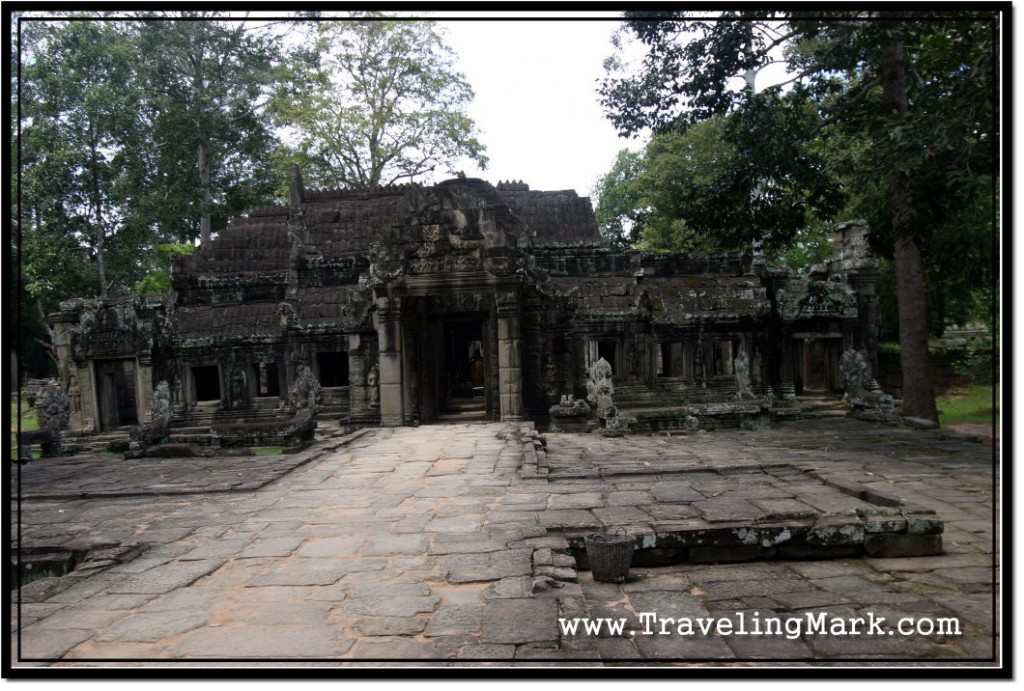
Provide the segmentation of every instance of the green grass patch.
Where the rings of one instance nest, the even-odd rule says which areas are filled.
[[[12,458],[17,458],[18,449],[17,436],[19,419],[21,431],[29,431],[39,429],[39,424],[35,409],[28,405],[27,399],[23,397],[19,398],[16,394],[12,394],[10,401],[10,446]],[[33,448],[34,453],[39,450],[37,446]]]
[[[963,390],[958,390],[937,399],[937,405],[939,410],[940,424],[945,425],[964,423],[992,423],[996,412],[994,393],[997,393],[997,387],[972,384]]]
[[[269,455],[279,455],[283,453],[283,448],[267,447],[261,448],[254,448],[253,453],[258,456]]]

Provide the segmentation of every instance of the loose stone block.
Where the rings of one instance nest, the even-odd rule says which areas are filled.
[[[905,512],[904,515],[907,521],[907,532],[910,534],[918,534],[922,535],[942,533],[944,528],[943,522],[934,512],[918,511],[912,512]]]

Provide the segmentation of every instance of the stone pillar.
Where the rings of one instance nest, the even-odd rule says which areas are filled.
[[[366,381],[368,370],[365,363],[362,345],[362,336],[358,332],[347,334],[347,348],[349,367],[349,391],[350,401],[349,413],[350,419],[362,421],[368,416],[369,406],[369,394]]]
[[[87,360],[84,367],[76,367],[78,375],[78,384],[80,389],[79,398],[81,405],[78,429],[84,432],[95,434],[99,432],[99,419],[96,396],[95,372],[92,360]]]
[[[152,366],[148,363],[144,364],[140,359],[136,367],[136,392],[137,420],[142,424],[149,421],[147,418],[150,410],[154,386],[153,388]]]
[[[499,298],[497,309],[497,326],[499,365],[499,393],[501,422],[523,420],[521,345],[521,306],[517,296],[506,296]]]
[[[398,298],[379,297],[377,301],[377,310],[375,316],[379,347],[379,381],[381,426],[402,426],[404,407],[401,337],[401,304]]]
[[[403,326],[402,366],[403,424],[418,425],[418,385],[417,358],[422,331],[420,323],[424,317],[423,313],[412,309]]]
[[[796,396],[794,373],[793,342],[793,323],[784,323],[781,329],[780,348],[781,361],[780,376],[781,399],[786,400],[793,400]]]

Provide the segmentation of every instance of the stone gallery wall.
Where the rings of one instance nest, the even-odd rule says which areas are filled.
[[[146,298],[68,301],[51,319],[58,334],[62,384],[77,391],[72,425],[93,432],[147,422],[150,396],[158,383],[167,382],[177,425],[292,416],[287,392],[304,368],[317,378],[323,390],[319,416],[331,415],[352,426],[418,424],[471,408],[494,420],[540,419],[566,394],[583,395],[588,368],[601,357],[610,363],[621,406],[656,407],[730,400],[737,395],[735,363],[741,358],[751,395],[777,394],[783,399],[808,390],[835,390],[838,355],[847,348],[865,349],[874,363],[877,315],[873,289],[878,266],[866,250],[863,225],[845,224],[836,228],[837,252],[833,260],[800,276],[749,253],[652,255],[611,251],[600,235],[589,200],[572,191],[536,192],[521,182],[492,184],[462,177],[428,187],[412,185],[370,190],[306,190],[295,170],[289,205],[258,207],[227,225],[212,242],[174,263],[171,294]]]

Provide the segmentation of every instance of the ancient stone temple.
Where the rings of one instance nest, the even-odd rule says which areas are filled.
[[[320,386],[319,416],[332,416],[350,427],[424,424],[470,410],[490,420],[544,419],[565,394],[585,398],[588,368],[601,358],[611,365],[617,407],[629,409],[737,399],[736,358],[741,362],[740,398],[763,396],[769,388],[782,399],[807,391],[840,389],[839,356],[850,347],[874,356],[877,318],[874,290],[877,268],[864,243],[864,227],[851,223],[838,227],[834,260],[802,276],[745,253],[651,255],[610,250],[599,234],[589,200],[571,191],[540,192],[523,185],[459,178],[431,186],[405,186],[368,191],[306,190],[295,170],[288,205],[253,208],[191,256],[177,258],[169,295],[103,300],[71,300],[51,317],[61,361],[59,377],[72,399],[72,430],[98,432],[145,424],[155,388],[167,381],[175,425],[196,419],[234,421],[290,411],[289,392],[302,371],[313,372]]]

